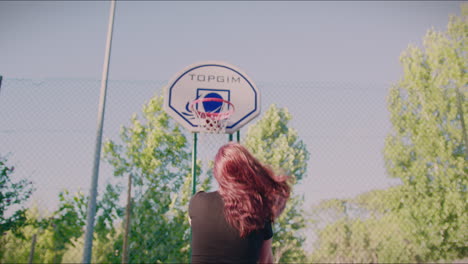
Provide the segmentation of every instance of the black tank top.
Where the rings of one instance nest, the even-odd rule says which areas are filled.
[[[244,238],[240,238],[238,230],[229,225],[225,219],[223,211],[224,205],[221,197],[218,192],[213,192],[207,193],[203,192],[199,192],[190,200],[189,207],[189,215],[191,219],[192,233],[192,239],[191,243],[192,251],[191,263],[256,263],[258,259],[261,247],[264,240],[270,239],[273,235],[270,221],[268,221],[263,229],[251,232]]]

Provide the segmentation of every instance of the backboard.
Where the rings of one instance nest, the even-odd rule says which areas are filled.
[[[251,79],[241,70],[234,66],[224,62],[209,61],[191,65],[184,69],[173,77],[165,88],[164,105],[165,111],[185,128],[192,132],[200,132],[198,121],[189,106],[192,101],[202,98],[219,98],[231,102],[234,106],[235,110],[228,122],[226,128],[226,133],[234,133],[250,121],[259,115],[260,111],[260,93]],[[207,105],[200,107],[212,108],[213,105]]]

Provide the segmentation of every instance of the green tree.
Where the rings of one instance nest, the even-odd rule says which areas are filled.
[[[467,161],[466,129],[464,115],[467,77],[466,72],[467,51],[466,40],[468,31],[467,18],[467,10],[465,5],[462,18],[452,17],[446,33],[429,31],[424,42],[425,52],[412,45],[402,56],[401,60],[404,67],[404,78],[390,90],[389,107],[394,130],[387,139],[385,151],[386,163],[390,176],[400,178],[404,184],[387,189],[368,192],[353,199],[341,200],[331,199],[314,208],[316,214],[327,215],[332,221],[317,229],[318,238],[315,244],[315,249],[310,258],[310,262],[405,262],[444,261],[465,257],[467,253],[466,241],[467,209],[466,205]]]
[[[421,248],[415,257],[417,261],[449,260],[467,256],[466,236],[468,238],[467,195],[468,167],[466,126],[468,103],[465,99],[467,95],[468,29],[468,5],[462,5],[462,17],[451,16],[446,33],[429,30],[423,41],[424,50],[412,45],[403,53],[400,59],[405,73],[401,80],[391,88],[388,99],[388,107],[390,111],[393,130],[386,140],[385,153],[386,168],[391,177],[400,178],[403,183],[398,205],[394,209],[405,222],[406,229],[411,236],[410,240]]]
[[[55,211],[48,217],[38,221],[38,226],[44,230],[37,247],[44,249],[45,253],[40,261],[43,262],[47,262],[60,263],[66,251],[69,246],[74,246],[74,242],[83,234],[83,227],[85,224],[87,198],[79,191],[76,195],[72,195],[66,190],[59,193],[59,205],[56,211]]]
[[[255,124],[249,127],[244,145],[262,162],[269,165],[278,173],[284,173],[292,177],[292,184],[299,184],[306,174],[307,166],[307,162],[309,154],[304,143],[299,137],[295,129],[288,127],[288,123],[292,118],[291,114],[284,108],[279,108],[272,104],[260,120]],[[273,253],[275,262],[303,262],[305,259],[305,254],[303,248],[305,237],[301,232],[306,226],[308,222],[302,207],[304,199],[301,195],[293,194],[286,207],[284,212],[277,220],[274,226]]]
[[[14,171],[14,166],[7,165],[7,158],[0,156],[0,235],[2,235],[8,231],[12,231],[16,236],[23,236],[18,230],[26,224],[25,208],[21,207],[30,197],[34,189],[31,182],[26,179],[22,179],[17,182],[13,182],[11,178]],[[10,216],[7,216],[9,210],[12,211]]]
[[[6,253],[0,260],[7,263],[24,263],[28,261],[33,236],[36,235],[35,253],[33,260],[36,263],[58,263],[66,260],[68,262],[80,262],[83,249],[83,244],[81,240],[84,234],[84,229],[86,218],[87,202],[89,199],[81,192],[72,195],[66,190],[59,193],[59,204],[57,209],[51,213],[41,211],[35,206],[28,208],[25,212],[25,217],[28,221],[28,225],[24,225],[18,230],[24,237],[16,237],[10,232],[1,238],[2,245],[7,249]],[[94,231],[95,241],[98,247],[103,244],[108,243],[109,237],[116,236],[115,220],[122,216],[121,208],[117,206],[120,191],[119,187],[108,184],[104,193],[97,202],[97,212],[96,223]],[[101,252],[98,251],[96,255],[99,256]],[[72,251],[73,255],[67,253]],[[66,259],[63,258],[67,255]]]
[[[133,114],[130,127],[122,127],[120,135],[121,145],[109,139],[104,145],[104,157],[114,168],[114,175],[118,177],[131,176],[134,191],[132,204],[131,225],[129,241],[130,262],[142,262],[146,263],[163,262],[189,262],[189,228],[187,212],[188,201],[190,197],[191,172],[191,163],[189,146],[185,137],[178,126],[162,109],[163,100],[162,96],[154,96],[148,103],[143,106],[141,121],[136,114]],[[122,244],[115,244],[112,252],[120,252],[105,260],[109,262],[120,261]]]
[[[107,262],[119,255],[116,253],[115,248],[122,244],[122,239],[121,235],[122,227],[119,226],[119,220],[123,218],[124,211],[123,207],[119,204],[120,197],[124,188],[120,184],[113,185],[108,183],[102,196],[97,203],[97,214],[94,230],[94,237],[92,261],[98,263]],[[118,262],[116,259],[114,262]]]
[[[7,164],[8,160],[7,157],[0,156],[0,262],[4,259],[5,255],[9,250],[7,243],[8,241],[23,240],[25,239],[25,235],[22,231],[23,227],[30,224],[26,215],[27,210],[23,207],[25,202],[29,199],[34,189],[32,183],[26,179],[22,179],[16,182],[12,181],[12,175],[14,172],[14,167]]]
[[[327,200],[313,207],[313,214],[327,223],[317,223],[318,227],[314,231],[318,234],[314,246],[315,250],[311,254],[309,261],[315,263],[331,262],[348,263],[376,263],[380,262],[387,263],[401,263],[416,262],[414,256],[418,254],[416,245],[410,242],[405,228],[406,224],[397,214],[393,212],[395,198],[399,196],[400,186],[384,190],[375,190],[360,195],[353,199],[333,199]]]
[[[0,237],[0,244],[2,248],[2,255],[0,258],[0,263],[27,263],[31,247],[33,234],[40,238],[41,231],[37,225],[37,221],[39,217],[39,211],[37,206],[33,205],[32,207],[27,209],[24,213],[26,219],[28,219],[28,224],[22,226],[17,230],[24,235],[21,237],[16,236],[11,232],[7,232]],[[33,262],[40,262],[41,258],[35,257]]]
[[[68,191],[64,191],[59,194],[59,205],[57,210],[45,217],[39,216],[47,213],[39,211],[36,205],[26,211],[24,216],[28,219],[29,225],[21,227],[20,231],[24,234],[23,238],[14,237],[13,235],[6,235],[5,245],[9,250],[1,260],[7,263],[24,263],[28,261],[33,236],[36,236],[35,252],[33,262],[38,263],[60,263],[64,254],[69,246],[74,246],[74,241],[81,236],[85,218],[83,218],[86,207],[86,203],[83,195],[79,193],[74,196],[70,195]],[[82,210],[75,210],[80,207]]]

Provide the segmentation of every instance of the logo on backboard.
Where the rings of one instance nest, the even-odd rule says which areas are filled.
[[[224,99],[222,100],[230,101],[230,90],[214,89],[198,88],[194,97],[187,101],[185,107],[185,111],[180,112],[188,118],[191,119],[195,118],[194,114],[190,108],[190,103],[198,99],[211,98]],[[208,101],[201,104],[202,105],[196,104],[196,110],[213,113],[218,113],[221,111],[223,103],[216,101]],[[204,109],[200,109],[201,106]]]

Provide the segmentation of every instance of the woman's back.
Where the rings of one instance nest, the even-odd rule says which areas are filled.
[[[191,219],[192,231],[192,263],[256,263],[259,256],[260,249],[264,240],[270,239],[272,235],[271,223],[267,221],[263,229],[251,232],[244,238],[240,238],[239,231],[228,224],[223,213],[224,205],[222,198],[218,192],[213,192],[207,193],[203,192],[199,192],[191,199],[189,207],[189,215]]]

